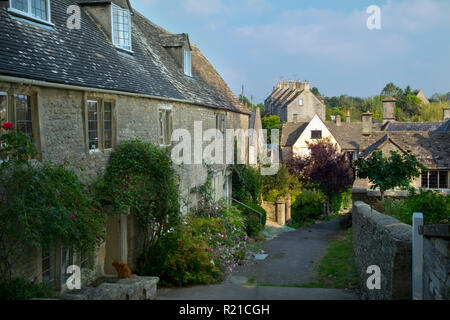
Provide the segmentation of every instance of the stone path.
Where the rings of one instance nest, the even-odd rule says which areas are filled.
[[[165,300],[355,300],[359,297],[351,291],[336,289],[320,289],[283,287],[287,285],[299,285],[314,282],[316,276],[313,270],[314,265],[321,260],[326,253],[329,243],[329,239],[337,235],[340,231],[338,219],[291,232],[282,233],[277,237],[264,243],[263,250],[269,255],[266,260],[256,261],[252,264],[237,267],[229,279],[220,285],[205,286],[177,289],[158,289],[158,300]],[[272,286],[247,286],[248,282]]]

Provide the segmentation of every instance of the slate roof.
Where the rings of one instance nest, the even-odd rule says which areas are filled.
[[[0,74],[17,77],[93,88],[135,93],[177,99],[204,106],[249,114],[249,110],[242,106],[223,80],[215,71],[213,83],[209,83],[210,78],[202,76],[204,72],[197,72],[197,68],[215,70],[204,57],[197,60],[200,52],[193,53],[193,78],[186,77],[182,68],[161,44],[161,38],[171,34],[152,23],[135,11],[132,17],[132,45],[133,55],[122,53],[114,47],[101,30],[85,12],[81,10],[82,26],[80,30],[69,30],[66,25],[67,15],[66,10],[69,5],[76,4],[76,0],[51,0],[51,21],[55,27],[42,27],[11,15],[5,8],[0,8],[0,28],[1,32],[0,43]]]
[[[308,122],[301,122],[299,123],[288,123],[284,124],[282,129],[281,146],[288,147],[293,146],[297,141],[300,136],[304,131],[308,125],[310,123]]]
[[[183,34],[162,34],[160,37],[160,42],[163,47],[180,47],[184,46],[185,42],[189,44],[189,39],[187,34],[181,33]]]
[[[443,122],[389,122],[384,126],[383,131],[391,132],[396,131],[434,131],[436,130],[444,124]]]
[[[327,121],[325,123],[327,127],[335,138],[343,150],[351,150],[355,151],[360,149],[360,143],[362,132],[362,122],[352,122],[348,123],[343,121],[340,126],[337,126],[335,122],[331,122]]]
[[[398,147],[401,151],[411,151],[418,159],[418,160],[428,168],[433,169],[450,169],[450,132],[436,132],[404,131],[402,132],[392,132],[386,133],[378,132],[371,136],[362,138],[361,146],[367,146],[360,156],[364,158],[370,155],[372,152],[381,147],[386,143],[392,143]]]

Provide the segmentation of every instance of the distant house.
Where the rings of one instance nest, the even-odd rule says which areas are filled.
[[[350,159],[367,158],[376,150],[381,150],[386,157],[390,151],[406,152],[411,151],[425,167],[429,169],[428,173],[413,182],[413,187],[439,191],[450,193],[450,108],[445,108],[443,112],[443,120],[435,122],[398,122],[393,119],[395,108],[395,99],[388,98],[383,101],[383,123],[374,123],[372,114],[368,112],[363,114],[361,122],[350,122],[349,115],[345,123],[341,121],[341,117],[337,116],[335,122],[322,121],[317,114],[311,121],[296,123],[287,123],[283,127],[281,146],[283,161],[296,156],[304,156],[308,154],[307,144],[322,139],[327,138],[338,147],[339,151],[348,153]],[[354,189],[358,189],[363,192],[367,192],[369,186],[367,181],[357,180]]]
[[[308,144],[321,139],[329,139],[331,143],[335,144],[339,152],[343,152],[348,153],[351,159],[356,160],[358,155],[362,123],[342,122],[340,116],[337,116],[336,122],[325,122],[316,114],[311,121],[298,123],[288,123],[283,126],[281,146],[282,146],[282,158],[285,160],[293,156],[304,156],[309,153]]]
[[[428,99],[422,90],[419,90],[414,92],[415,96],[419,98],[422,102],[422,103],[426,105],[430,104],[429,100]]]
[[[310,82],[306,80],[303,84],[301,81],[285,81],[279,83],[274,87],[273,91],[265,101],[264,103],[265,109],[265,116],[276,115],[280,117],[282,122],[293,123],[304,122],[311,121],[316,114],[323,120],[325,120],[326,112],[326,107],[322,97],[317,97],[310,89]]]

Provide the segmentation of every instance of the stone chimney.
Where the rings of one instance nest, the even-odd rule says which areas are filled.
[[[310,83],[307,79],[304,83],[304,90],[310,90]]]
[[[450,108],[444,108],[443,111],[443,120],[445,121],[450,120]]]
[[[389,121],[395,121],[395,111],[396,99],[394,98],[387,98],[383,100],[383,124]]]
[[[373,114],[368,111],[362,115],[362,134],[366,136],[370,136],[372,133],[373,124],[372,123],[372,118]]]
[[[283,84],[283,89],[288,89],[289,87],[289,81],[284,81]]]
[[[295,90],[296,87],[295,82],[296,81],[291,80],[290,82],[289,80],[289,89],[294,90]]]
[[[351,123],[351,118],[350,111],[347,112],[346,121],[347,123]]]
[[[299,91],[303,91],[304,89],[304,85],[299,79],[296,83],[296,87]]]
[[[342,122],[341,120],[341,116],[339,115],[337,115],[336,118],[336,124],[337,126],[341,126]]]

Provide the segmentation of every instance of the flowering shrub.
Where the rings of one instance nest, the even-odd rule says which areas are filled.
[[[186,221],[161,237],[155,246],[148,251],[146,255],[149,259],[145,260],[141,257],[138,261],[136,271],[139,275],[158,275],[161,280],[161,284],[167,286],[184,286],[198,284],[208,284],[220,282],[240,263],[245,259],[248,253],[248,239],[244,229],[245,225],[241,213],[236,208],[224,209],[220,206],[214,218],[206,218],[189,215]]]
[[[1,163],[0,168],[4,169],[13,165],[19,165],[28,164],[28,160],[34,157],[38,154],[36,147],[28,136],[20,132],[13,130],[13,124],[9,122],[4,122],[1,128],[7,132],[7,133],[0,135],[0,157]]]

